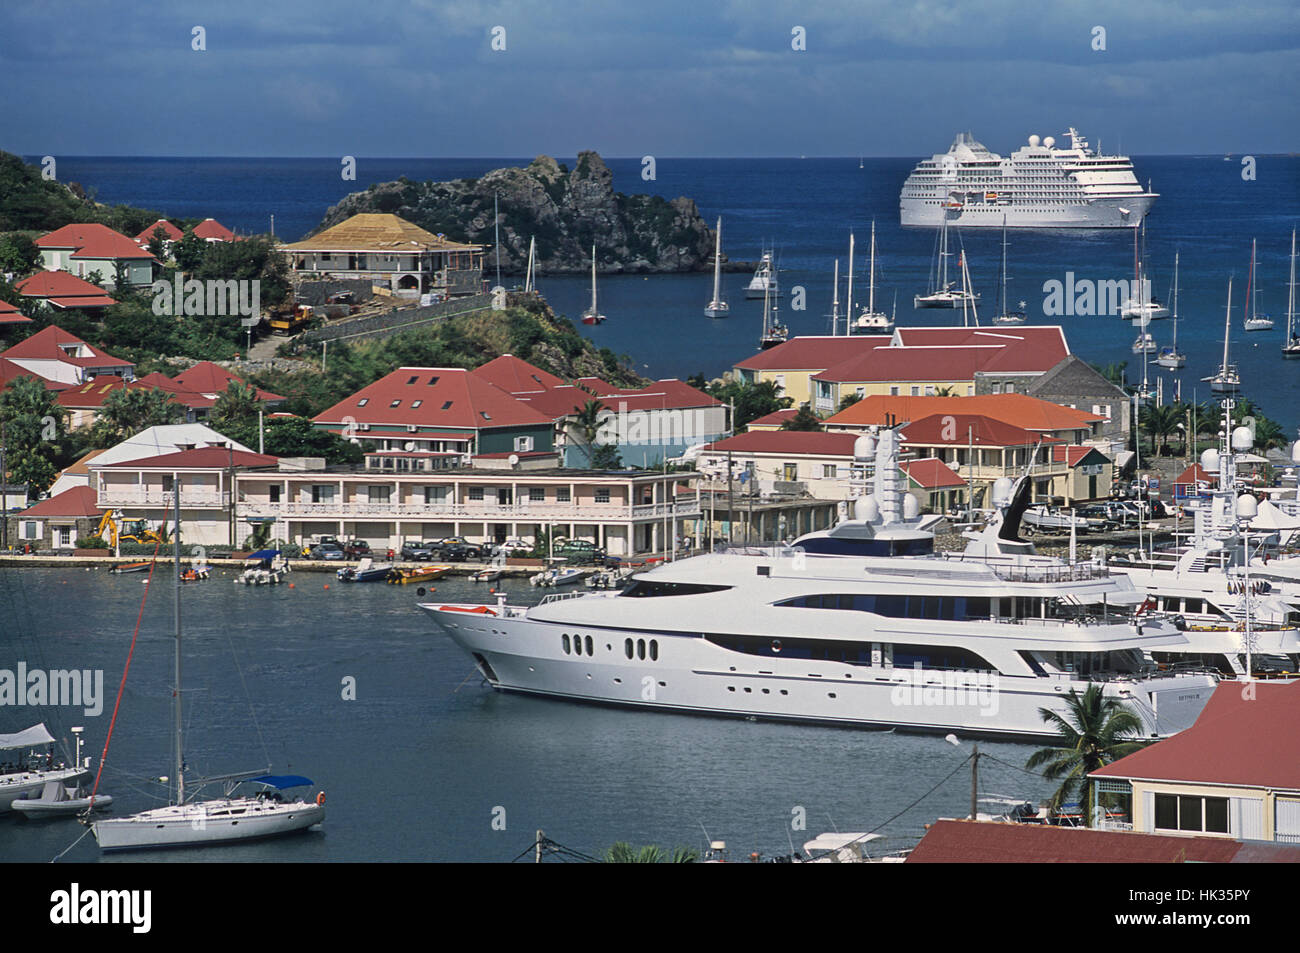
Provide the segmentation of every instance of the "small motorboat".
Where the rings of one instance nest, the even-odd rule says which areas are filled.
[[[502,579],[503,571],[500,567],[493,566],[474,573],[470,578],[474,582],[494,582]]]
[[[151,561],[138,561],[140,562],[123,563],[115,564],[110,567],[109,572],[116,574],[121,574],[145,571],[150,568]]]
[[[280,550],[259,550],[248,556],[246,562],[256,561],[256,565],[248,567],[236,581],[248,585],[265,585],[282,583],[284,577],[291,569]]]
[[[574,584],[580,582],[585,575],[585,571],[576,567],[563,567],[557,566],[537,574],[530,578],[530,585],[544,587],[556,587]]]
[[[385,581],[394,568],[392,563],[384,563],[374,564],[371,558],[367,557],[360,560],[357,566],[339,569],[336,574],[338,579],[342,582],[376,582]]]
[[[11,805],[12,809],[27,817],[55,817],[73,815],[85,812],[92,807],[92,798],[79,786],[68,786],[56,781],[48,781],[38,797],[16,798]],[[101,810],[109,808],[114,800],[110,795],[98,794],[93,799],[93,810]]]
[[[211,569],[206,565],[193,566],[181,572],[180,579],[184,582],[189,582],[206,580],[209,578]]]
[[[398,585],[412,583],[420,583],[437,580],[449,572],[452,567],[445,565],[402,569],[394,567],[387,576],[387,583]]]
[[[586,587],[594,589],[617,589],[622,587],[630,577],[634,571],[632,567],[606,569],[595,573],[587,577],[585,581]]]

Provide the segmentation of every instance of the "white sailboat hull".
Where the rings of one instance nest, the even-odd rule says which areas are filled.
[[[305,830],[324,821],[325,811],[322,804],[299,801],[287,804],[251,798],[234,798],[207,801],[150,810],[126,817],[101,820],[92,824],[92,830],[102,850],[112,850],[196,846],[243,841],[283,835]]]
[[[86,770],[73,767],[42,771],[29,771],[4,775],[0,775],[0,814],[11,810],[14,801],[20,798],[39,796],[49,782],[70,782],[88,774]]]

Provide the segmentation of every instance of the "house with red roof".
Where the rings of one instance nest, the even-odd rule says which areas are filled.
[[[966,480],[937,458],[927,458],[901,461],[898,468],[907,475],[909,492],[918,498],[923,511],[942,513],[964,504],[968,489]]]
[[[1076,445],[1052,446],[1052,460],[1054,464],[1064,463],[1069,468],[1069,477],[1066,484],[1067,490],[1064,495],[1068,501],[1094,500],[1109,496],[1114,478],[1114,464],[1112,459],[1095,446]]]
[[[37,238],[34,243],[40,251],[43,267],[47,270],[62,270],[92,281],[95,273],[99,276],[97,283],[103,287],[115,285],[116,270],[119,263],[126,268],[126,281],[133,286],[149,286],[153,281],[153,267],[158,261],[133,240],[106,226],[95,223],[69,224]]]
[[[0,353],[0,359],[30,375],[42,379],[50,389],[60,390],[83,383],[95,377],[116,376],[128,380],[134,379],[134,363],[115,357],[89,344],[55,325],[51,325]],[[11,375],[0,367],[0,379],[8,380]]]
[[[1300,681],[1233,681],[1221,682],[1193,724],[1181,732],[1090,773],[1094,786],[1094,803],[1119,803],[1132,820],[1122,825],[1143,833],[1300,845]]]
[[[145,519],[152,529],[175,520],[172,510],[174,487],[179,486],[182,536],[189,544],[238,546],[251,531],[247,524],[239,525],[232,503],[236,478],[240,472],[274,469],[280,464],[278,458],[231,446],[202,446],[128,460],[115,460],[107,453],[89,463],[97,508],[122,513],[122,518]]]
[[[812,401],[811,377],[835,365],[889,343],[891,337],[882,335],[855,335],[851,336],[805,336],[797,337],[747,357],[734,365],[732,372],[737,380],[751,384],[766,382],[774,383],[782,395],[792,398],[795,407]],[[822,412],[834,410],[834,406],[828,406]]]
[[[745,426],[749,432],[780,430],[787,423],[793,420],[799,411],[794,408],[788,408],[775,411],[752,420]]]
[[[588,448],[576,421],[577,415],[591,399],[604,406],[595,445],[616,444],[624,466],[653,466],[727,434],[727,407],[708,394],[677,379],[662,379],[642,388],[622,388],[595,377],[580,378],[570,384],[514,356],[503,355],[471,372],[553,419],[556,427],[557,445],[567,466],[583,466],[589,463]]]
[[[20,547],[30,546],[33,551],[41,550],[68,551],[74,549],[77,538],[94,536],[103,512],[96,505],[96,492],[88,486],[75,486],[35,504],[9,518],[11,522],[9,539],[16,541]]]
[[[210,361],[200,361],[171,379],[173,384],[180,390],[199,395],[214,402],[227,390],[232,382],[244,384],[244,379],[220,366]],[[259,388],[255,388],[258,399],[268,407],[274,407],[284,402],[285,397]]]
[[[98,286],[65,271],[40,271],[16,283],[15,288],[26,297],[57,310],[78,309],[96,314],[117,303]]]
[[[183,238],[182,230],[166,219],[159,219],[136,235],[133,240],[143,249],[147,250],[157,231],[162,229],[162,252],[164,256],[170,256],[173,246]]]
[[[208,218],[193,228],[193,232],[195,236],[208,242],[222,242],[229,243],[237,240],[233,232],[212,218]]]
[[[443,457],[444,465],[429,457],[428,466],[448,465],[482,454],[554,453],[554,419],[475,374],[460,368],[402,367],[353,394],[313,418],[314,425],[358,442],[371,442],[377,451],[406,452],[418,451],[454,455]]]
[[[1218,473],[1208,473],[1198,462],[1184,469],[1173,482],[1173,497],[1176,502],[1205,495],[1206,491],[1216,486],[1218,482]]]

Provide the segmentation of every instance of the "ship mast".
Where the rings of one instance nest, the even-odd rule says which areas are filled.
[[[832,336],[838,336],[838,308],[839,304],[838,293],[838,259],[836,259],[834,265],[834,271],[832,313]],[[846,334],[848,330],[846,325]]]

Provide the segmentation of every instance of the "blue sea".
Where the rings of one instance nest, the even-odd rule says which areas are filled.
[[[1165,398],[1206,399],[1211,395],[1200,379],[1216,372],[1221,359],[1228,278],[1233,280],[1232,359],[1241,365],[1245,393],[1293,434],[1300,422],[1300,362],[1284,363],[1279,350],[1284,333],[1290,233],[1300,217],[1300,156],[1257,156],[1256,178],[1244,181],[1239,156],[1134,156],[1137,175],[1161,194],[1147,220],[1146,257],[1155,295],[1168,302],[1176,250],[1180,253],[1178,342],[1189,362],[1180,374],[1149,366],[1152,387],[1160,379]],[[756,260],[766,245],[777,252],[783,288],[804,288],[804,309],[792,311],[788,293],[779,314],[794,335],[828,333],[835,258],[845,278],[850,230],[856,233],[855,300],[865,300],[869,233],[873,220],[877,229],[877,307],[896,311],[900,326],[952,324],[960,313],[912,310],[912,296],[926,289],[935,251],[934,231],[901,228],[898,222],[898,190],[918,158],[839,159],[659,159],[652,182],[643,180],[641,158],[608,159],[616,191],[692,197],[709,223],[723,216],[724,251],[734,260]],[[316,227],[329,207],[350,192],[404,175],[414,180],[477,177],[494,168],[527,164],[531,157],[438,159],[358,159],[356,182],[342,181],[338,158],[202,158],[59,157],[59,177],[94,189],[100,201],[155,208],[171,216],[213,217],[241,232],[267,232],[274,214],[276,234],[292,242]],[[581,332],[633,361],[638,372],[655,377],[717,376],[757,349],[762,303],[742,298],[748,274],[723,275],[732,317],[714,322],[701,314],[711,292],[711,274],[658,276],[612,276],[600,280],[601,306],[609,321]],[[1011,232],[1009,301],[1024,302],[1032,323],[1062,323],[1073,351],[1094,364],[1127,361],[1129,381],[1142,380],[1142,359],[1130,350],[1138,331],[1119,318],[1044,314],[1046,281],[1132,279],[1134,252],[1131,232]],[[960,235],[986,324],[997,304],[1001,235],[995,230],[965,230]],[[539,288],[559,312],[575,317],[586,304],[589,288],[584,279],[540,275]],[[1242,329],[1252,239],[1257,239],[1257,308],[1277,319],[1274,331],[1244,333]],[[1161,345],[1171,343],[1172,321],[1158,321],[1150,328]]]

